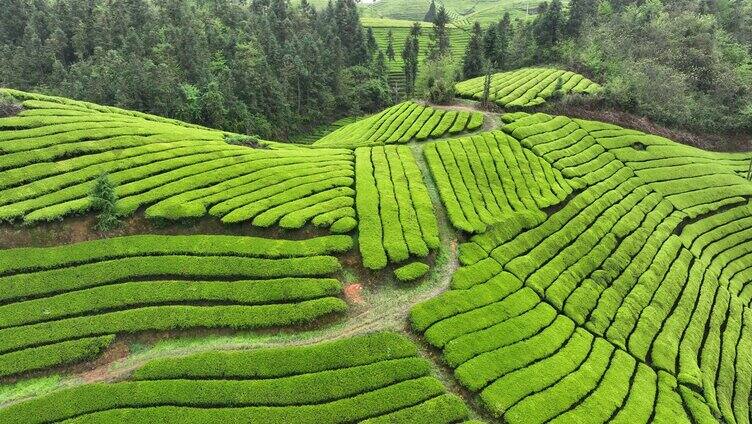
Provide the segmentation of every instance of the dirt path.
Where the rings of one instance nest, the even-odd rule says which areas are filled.
[[[118,341],[96,361],[71,374],[63,376],[59,381],[38,390],[10,390],[0,394],[0,407],[5,406],[60,389],[95,382],[110,382],[124,380],[147,362],[158,358],[183,356],[213,350],[233,350],[253,348],[312,344],[379,330],[405,331],[409,326],[408,318],[410,309],[416,304],[432,298],[446,290],[450,284],[452,275],[459,265],[457,257],[458,235],[451,226],[422,154],[423,144],[411,143],[410,147],[424,176],[430,196],[434,206],[439,226],[441,246],[436,254],[435,265],[428,277],[423,282],[412,285],[388,282],[371,287],[352,287],[353,292],[348,296],[351,312],[341,321],[314,330],[298,332],[279,332],[275,334],[254,334],[238,336],[228,335],[189,340],[183,339],[163,340],[145,348],[129,350],[127,342]]]

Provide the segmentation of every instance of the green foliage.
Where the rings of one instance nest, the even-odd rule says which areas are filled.
[[[0,93],[0,118],[10,117],[19,114],[23,109],[19,102],[17,101],[11,96]]]
[[[490,132],[477,136],[433,143],[425,149],[426,159],[437,184],[441,198],[447,209],[450,220],[455,227],[469,232],[482,233],[491,225],[507,220],[513,212],[532,211],[559,203],[573,190],[560,173],[516,141],[500,132]],[[457,119],[468,119],[468,112],[461,112]],[[514,127],[504,126],[505,131],[514,131]]]
[[[415,139],[420,140],[444,136],[456,123],[456,132],[476,130],[482,123],[483,115],[477,116],[473,114],[474,120],[455,123],[457,111],[447,111],[409,101],[392,106],[377,114],[362,119],[331,132],[314,143],[314,147],[337,147],[354,148],[386,144],[406,143]]]
[[[349,236],[330,236],[297,241],[228,236],[164,236],[144,235],[100,240],[50,248],[11,249],[0,252],[0,280],[5,287],[0,308],[0,375],[11,375],[90,359],[112,342],[112,337],[104,335],[197,328],[229,328],[248,329],[297,325],[313,322],[323,316],[343,312],[347,305],[337,297],[341,290],[341,282],[326,277],[342,269],[337,259],[326,254],[345,252],[353,247]]]
[[[468,417],[469,411],[459,397],[446,394],[443,385],[430,374],[431,368],[426,360],[418,357],[416,347],[404,336],[383,332],[307,346],[260,349],[233,352],[209,352],[180,358],[162,359],[148,363],[130,380],[114,383],[89,384],[71,388],[0,410],[0,420],[33,423],[63,420],[90,415],[98,422],[188,420],[212,421],[232,419],[255,422],[320,422],[323,416],[339,421],[356,421],[400,423],[405,422],[448,423],[460,421]],[[178,407],[165,407],[166,404],[182,405]]]
[[[739,20],[752,18],[752,8],[745,11],[700,13],[694,8],[675,8],[656,2],[647,2],[638,6],[618,8],[610,13],[595,16],[592,25],[569,45],[562,45],[563,60],[578,69],[582,69],[604,81],[604,96],[608,103],[631,112],[670,126],[704,132],[750,132],[750,105],[752,101],[752,80],[749,68],[750,58],[750,40],[740,33],[738,27],[722,25],[729,13],[736,13]],[[649,27],[651,32],[643,36],[634,33]],[[730,8],[733,1],[719,5],[718,9]],[[676,60],[681,54],[687,60]],[[591,7],[583,6],[590,13]],[[578,7],[574,12],[582,14]]]
[[[357,193],[356,200],[358,214],[361,218],[359,226],[359,244],[364,266],[370,269],[383,269],[389,262],[401,262],[412,256],[426,257],[431,249],[439,248],[438,225],[431,201],[420,170],[409,147],[386,146],[388,147],[360,148],[356,149],[356,175]]]
[[[259,136],[241,135],[230,135],[225,137],[225,142],[232,145],[239,145],[257,149],[260,148],[264,148],[264,145],[260,141]]]
[[[53,220],[69,215],[103,207],[112,212],[101,217],[126,216],[145,206],[147,217],[162,220],[197,218],[210,214],[229,222],[249,221],[256,226],[278,225],[283,228],[298,229],[313,221],[334,224],[333,215],[354,217],[352,183],[353,171],[352,152],[347,150],[313,149],[270,142],[259,142],[255,137],[228,134],[158,117],[60,98],[7,90],[22,100],[28,109],[24,115],[0,120],[0,128],[13,128],[0,134],[6,153],[0,160],[0,218],[7,220],[22,219],[28,223]],[[91,195],[95,187],[106,188],[93,206],[95,196]],[[107,174],[108,184],[102,183],[101,174]]]
[[[422,66],[416,82],[416,90],[419,95],[432,103],[443,104],[449,103],[453,100],[455,92],[455,84],[458,72],[457,67],[450,55],[443,55],[434,60],[426,61]]]
[[[460,96],[480,100],[484,100],[484,93],[489,93],[488,99],[503,107],[514,108],[531,107],[539,105],[548,100],[555,100],[566,94],[572,93],[595,94],[601,90],[599,85],[578,74],[572,72],[545,68],[524,68],[522,69],[492,75],[489,84],[484,77],[479,77],[455,84],[457,92]]]
[[[412,262],[412,263],[405,265],[395,269],[394,273],[397,279],[403,282],[416,280],[424,276],[429,270],[429,265],[419,262]]]
[[[91,199],[91,208],[98,212],[95,228],[100,231],[108,231],[113,229],[120,224],[116,210],[116,203],[118,199],[115,193],[115,188],[111,182],[107,174],[102,174],[96,179],[89,195]]]
[[[244,0],[233,0],[221,6],[222,12],[217,12],[215,3],[187,3],[163,4],[150,0],[141,0],[132,7],[113,7],[105,0],[97,0],[88,5],[59,1],[48,4],[23,5],[14,16],[15,23],[0,23],[0,62],[6,64],[0,71],[0,85],[45,92],[164,115],[241,134],[257,134],[266,139],[282,139],[353,111],[352,96],[368,93],[381,102],[361,104],[360,112],[372,112],[385,106],[387,83],[371,74],[360,80],[353,78],[353,67],[366,68],[370,66],[374,44],[369,45],[354,0],[339,0],[317,12],[295,8],[288,2],[276,2],[273,7],[248,6]]]

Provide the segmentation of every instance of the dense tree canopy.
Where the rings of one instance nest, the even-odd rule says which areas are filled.
[[[1,0],[0,5],[0,86],[40,91],[155,113],[233,131],[280,138],[342,115],[358,114],[382,107],[389,101],[388,86],[375,72],[377,54],[361,25],[354,0],[335,0],[324,11],[316,11],[304,0],[299,8],[292,8],[288,0],[51,0]],[[355,95],[369,95],[363,102],[351,101]]]

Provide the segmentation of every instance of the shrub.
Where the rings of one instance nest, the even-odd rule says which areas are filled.
[[[23,106],[18,102],[11,96],[0,93],[0,118],[10,117],[19,114],[23,110]]]
[[[91,209],[98,211],[96,229],[100,231],[108,231],[117,227],[120,223],[118,218],[116,209],[117,197],[114,186],[110,180],[107,174],[102,174],[97,179],[90,193],[91,203]]]
[[[408,281],[412,281],[422,277],[427,273],[429,269],[429,265],[419,262],[414,262],[396,269],[394,273],[398,280],[404,282]]]
[[[248,147],[256,149],[264,149],[269,148],[263,143],[262,143],[258,136],[254,135],[236,135],[231,135],[225,136],[225,142],[232,145],[239,145]]]

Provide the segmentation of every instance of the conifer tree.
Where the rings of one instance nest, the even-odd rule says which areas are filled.
[[[426,22],[432,22],[435,20],[437,11],[435,3],[435,0],[432,0],[428,10],[424,17],[423,21]]]
[[[368,27],[366,37],[366,45],[368,53],[369,58],[373,58],[378,50],[378,46],[375,39],[372,27]]]
[[[403,62],[403,70],[405,78],[405,84],[406,92],[409,96],[413,93],[418,69],[419,41],[420,25],[416,22],[411,30],[411,33],[407,36],[402,54]]]
[[[387,37],[386,58],[390,61],[394,61],[395,59],[395,53],[393,44],[394,42],[393,37],[393,33],[391,29],[388,30]]]
[[[482,44],[483,32],[481,26],[478,22],[475,22],[471,37],[468,43],[463,60],[463,74],[466,79],[472,78],[481,75],[483,71],[483,48]]]
[[[436,14],[435,18],[433,21],[434,24],[433,31],[430,35],[430,41],[428,52],[428,56],[430,60],[437,60],[446,55],[450,54],[450,49],[451,47],[447,27],[446,27],[449,22],[449,18],[444,6],[441,6]]]

